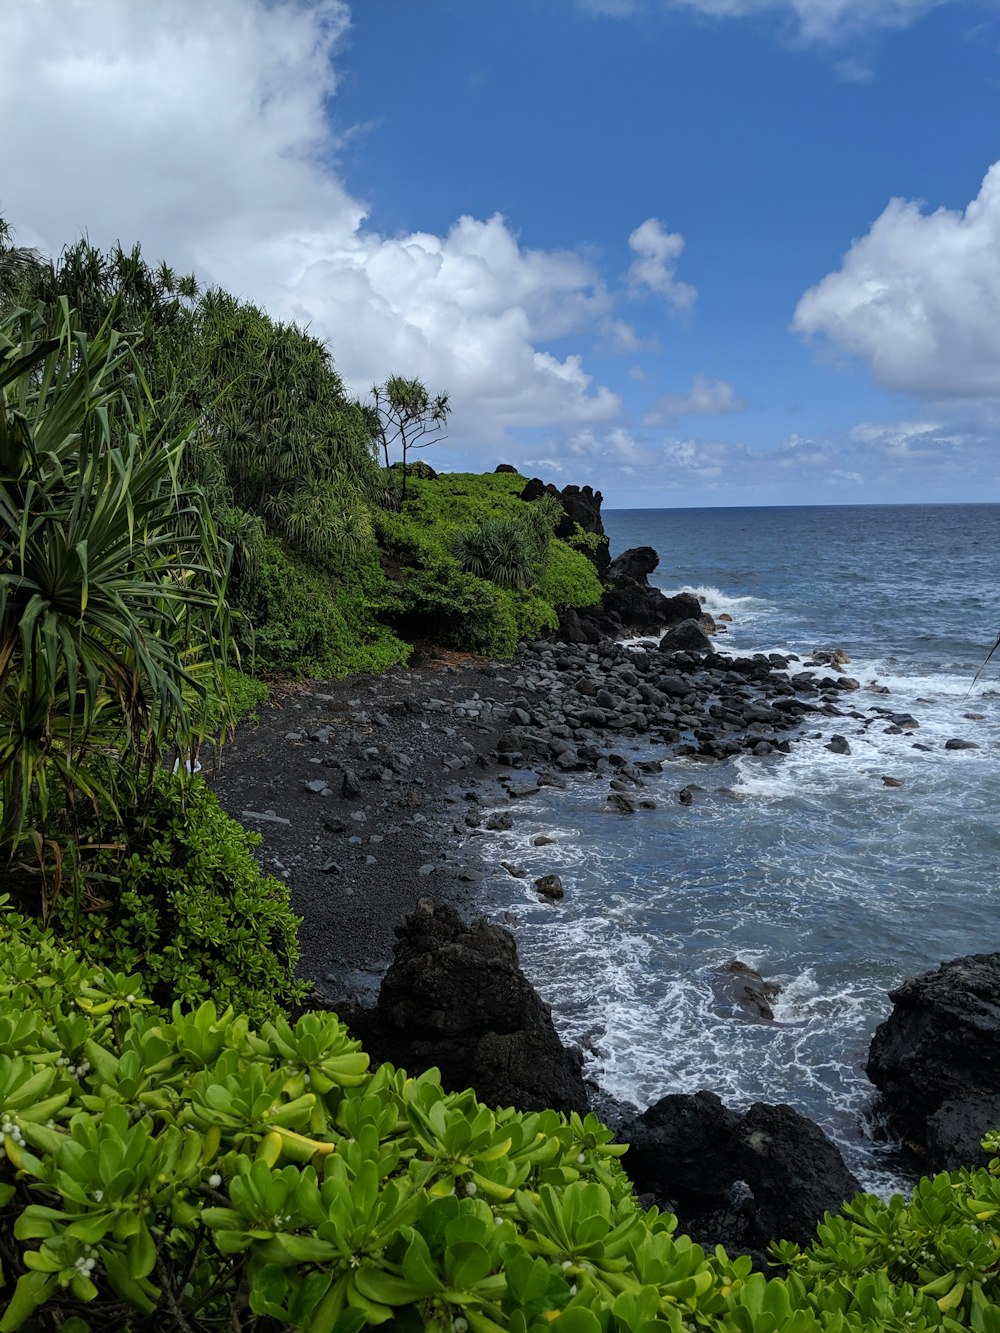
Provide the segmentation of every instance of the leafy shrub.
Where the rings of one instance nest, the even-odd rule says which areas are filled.
[[[393,615],[393,624],[398,633],[413,639],[431,639],[446,646],[494,657],[510,657],[518,641],[518,627],[511,598],[492,583],[463,572],[453,558],[432,556],[425,568],[408,571],[397,592],[397,608]]]
[[[706,1252],[677,1232],[674,1217],[640,1207],[617,1160],[623,1151],[596,1118],[486,1109],[470,1093],[444,1094],[434,1070],[414,1080],[387,1064],[371,1075],[367,1059],[335,1016],[323,1013],[251,1028],[246,1018],[210,1004],[152,1014],[137,978],[86,965],[31,924],[4,912],[0,916],[0,1245],[4,1307],[0,1331],[127,1329],[132,1333],[202,1333],[225,1328],[350,1333],[387,1323],[405,1329],[583,1333],[694,1333],[900,1333],[933,1329],[1000,1333],[997,1214],[1000,1167],[939,1177],[921,1187],[929,1226],[919,1261],[923,1290],[895,1277],[891,1248],[918,1214],[909,1204],[889,1205],[897,1221],[884,1228],[861,1195],[836,1237],[829,1231],[812,1250],[788,1255],[795,1269],[785,1280],[750,1273],[750,1261]],[[966,1280],[961,1300],[952,1295],[956,1268]],[[982,1242],[974,1254],[963,1244],[970,1227]]]
[[[376,616],[390,594],[374,556],[334,576],[310,566],[271,538],[264,542],[256,578],[240,591],[240,604],[254,629],[253,644],[257,666],[262,670],[319,677],[378,671],[405,662],[410,650]]]
[[[551,603],[561,607],[583,608],[598,605],[601,600],[603,589],[593,564],[585,555],[569,546],[563,540],[553,539],[549,544],[538,584],[538,592]]]
[[[298,918],[291,911],[288,885],[263,874],[251,851],[261,840],[226,815],[205,782],[158,774],[149,808],[127,833],[124,852],[111,846],[98,854],[89,872],[92,890],[100,886],[100,876],[111,877],[106,900],[76,919],[67,904],[56,917],[63,930],[75,933],[81,953],[116,970],[143,973],[150,995],[163,1006],[178,998],[190,1004],[210,997],[222,1005],[235,1004],[253,1021],[262,1021],[305,997],[307,987],[296,979]],[[96,829],[94,842],[106,841]]]

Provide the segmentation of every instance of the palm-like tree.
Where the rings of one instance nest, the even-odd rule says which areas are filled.
[[[38,252],[30,248],[15,246],[13,230],[4,218],[0,215],[0,313],[19,304],[23,293],[30,288],[43,268],[43,261]]]
[[[147,391],[133,347],[107,326],[88,338],[64,299],[54,306],[19,312],[0,324],[0,861],[24,872],[31,861],[43,872],[38,903],[44,917],[51,905],[44,871],[59,868],[64,851],[80,852],[73,839],[80,803],[113,809],[141,804],[144,780],[170,745],[187,749],[197,740],[200,701],[210,692],[228,650],[228,618],[223,598],[226,561],[199,493],[179,482],[184,437],[151,437],[132,404]]]

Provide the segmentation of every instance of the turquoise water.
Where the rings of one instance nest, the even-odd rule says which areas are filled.
[[[863,689],[844,698],[862,718],[825,718],[805,727],[790,756],[746,757],[722,764],[673,759],[648,786],[658,808],[624,817],[603,810],[607,780],[587,775],[516,805],[514,831],[496,836],[496,857],[515,851],[530,879],[514,882],[501,871],[490,881],[502,909],[515,913],[522,963],[553,1009],[563,1037],[583,1044],[590,1074],[613,1096],[641,1108],[668,1092],[711,1088],[736,1107],[757,1100],[789,1103],[824,1126],[868,1186],[885,1191],[903,1182],[896,1160],[872,1139],[867,1114],[872,1092],[862,1071],[873,1030],[890,1009],[885,992],[905,977],[955,955],[1000,948],[997,920],[1000,835],[1000,672],[994,663],[972,684],[1000,626],[995,570],[1000,560],[1000,506],[874,506],[614,512],[604,515],[614,552],[647,543],[662,554],[653,581],[667,591],[698,590],[710,611],[734,617],[718,647],[731,652],[843,648]],[[773,1024],[756,1023],[732,1011],[711,986],[715,967],[737,956],[784,985]],[[533,876],[553,870],[563,876],[567,896],[557,907],[538,902],[530,887]],[[913,733],[893,733],[872,709],[910,712],[921,723]],[[842,757],[823,748],[833,731],[847,737],[852,753]],[[681,806],[675,793],[691,781],[704,788],[692,806]],[[949,738],[972,740],[978,749],[948,751]],[[554,837],[554,846],[532,846],[538,831]],[[884,774],[904,783],[889,789]]]

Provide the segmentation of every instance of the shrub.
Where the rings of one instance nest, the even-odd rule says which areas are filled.
[[[549,544],[538,584],[538,592],[555,606],[581,608],[594,606],[600,603],[603,591],[602,586],[592,563],[582,552],[575,550],[559,539],[553,539]]]
[[[535,567],[542,553],[535,535],[526,524],[514,518],[495,517],[481,520],[476,526],[458,531],[452,541],[452,550],[462,569],[480,578],[489,580],[504,589],[526,589],[534,580]]]
[[[75,934],[81,954],[118,971],[142,972],[153,1000],[167,1006],[176,998],[190,1004],[210,997],[221,1005],[234,1004],[259,1023],[303,999],[308,988],[296,979],[298,918],[291,911],[288,885],[263,874],[251,851],[261,839],[227,816],[203,781],[158,774],[149,810],[127,832],[123,851],[110,846],[98,854],[88,876],[92,894],[100,887],[101,876],[109,878],[114,891],[76,918],[68,903],[56,913],[61,929]],[[105,841],[97,828],[93,841]]]
[[[391,592],[373,556],[336,575],[318,570],[290,553],[272,537],[264,541],[256,577],[239,592],[240,604],[254,630],[253,647],[258,668],[267,671],[323,677],[382,670],[406,661],[410,650],[376,617]]]
[[[581,1333],[899,1333],[935,1329],[1000,1333],[997,1216],[1000,1212],[1000,1165],[924,1182],[919,1208],[902,1202],[870,1211],[860,1195],[840,1229],[809,1251],[787,1255],[796,1271],[770,1280],[719,1248],[709,1254],[676,1231],[676,1218],[640,1206],[618,1161],[623,1150],[596,1118],[485,1109],[470,1092],[444,1094],[434,1070],[414,1080],[387,1064],[371,1075],[367,1058],[336,1017],[326,1012],[252,1028],[245,1017],[209,1004],[152,1014],[138,978],[85,965],[32,924],[0,912],[0,1245],[4,1307],[0,1333],[58,1328],[67,1333],[116,1328],[135,1333],[199,1333],[228,1328],[348,1333],[388,1323],[407,1329]],[[922,1287],[898,1276],[892,1249],[915,1223],[925,1226],[916,1273]]]
[[[425,568],[409,571],[399,586],[393,623],[399,633],[414,639],[426,638],[465,651],[496,657],[510,657],[518,642],[517,622],[510,596],[490,582],[463,572],[453,558],[432,556]]]

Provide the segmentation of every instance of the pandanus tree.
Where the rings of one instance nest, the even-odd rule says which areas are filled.
[[[256,307],[216,290],[203,295],[196,312],[196,382],[201,384],[207,430],[206,441],[216,455],[207,465],[218,467],[229,491],[228,510],[231,521],[248,512],[260,516],[271,530],[314,560],[333,568],[373,542],[368,500],[376,488],[377,473],[371,424],[365,412],[348,397],[324,344],[295,326],[277,323]]]
[[[229,653],[229,622],[224,596],[226,559],[199,491],[180,480],[185,436],[150,433],[149,420],[135,406],[149,396],[133,346],[106,325],[88,337],[65,300],[16,312],[0,323],[0,866],[44,919],[68,867],[77,893],[86,849],[77,834],[94,812],[126,815],[141,807],[155,769],[173,746],[184,755],[197,743],[205,714],[203,702],[219,692],[220,669]]]
[[[397,448],[401,456],[401,499],[405,500],[408,456],[411,451],[424,448],[433,442],[441,440],[451,409],[448,393],[432,396],[420,379],[392,376],[382,385],[374,385],[371,392],[373,402],[371,408],[373,424],[382,450],[386,469],[390,468],[390,456]]]

